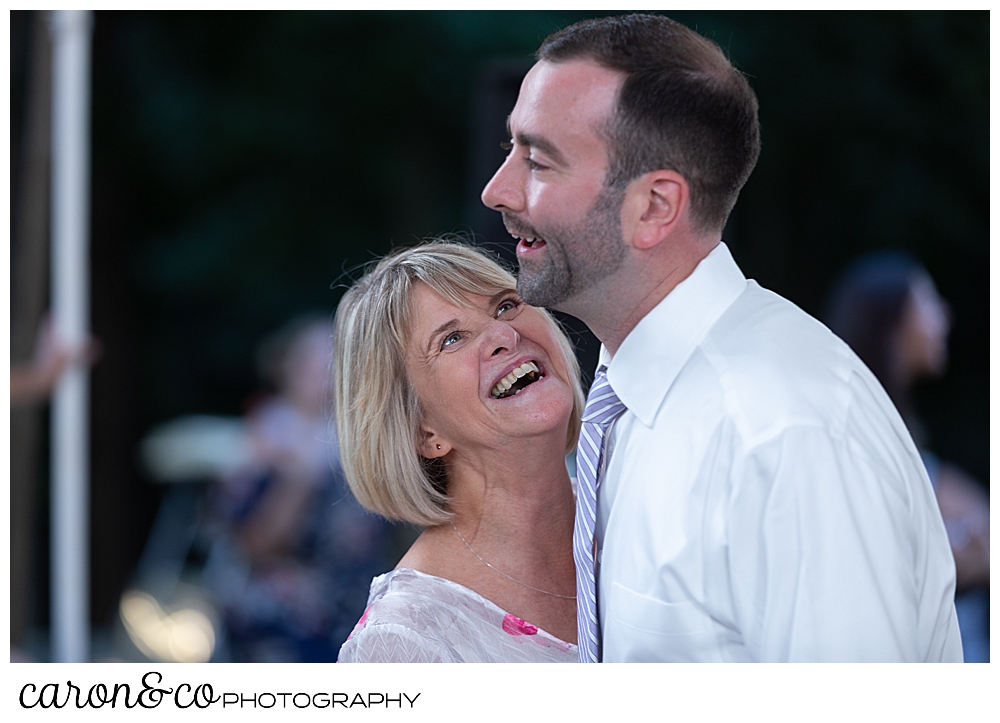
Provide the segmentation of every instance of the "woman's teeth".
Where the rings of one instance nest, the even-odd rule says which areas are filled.
[[[540,376],[540,371],[535,363],[528,361],[513,370],[496,384],[491,392],[492,397],[499,399],[519,393],[525,386],[537,380]],[[523,383],[518,383],[522,378],[526,378]],[[516,385],[517,389],[512,392],[510,390]]]

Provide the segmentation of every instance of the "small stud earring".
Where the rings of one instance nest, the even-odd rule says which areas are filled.
[[[440,450],[441,449],[441,445],[439,444],[436,445],[437,450]]]

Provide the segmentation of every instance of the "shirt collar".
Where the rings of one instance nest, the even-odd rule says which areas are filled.
[[[611,385],[621,401],[646,427],[651,427],[656,413],[673,382],[687,360],[717,320],[745,289],[747,282],[726,245],[720,242],[697,266],[691,274],[678,285],[633,328],[613,357],[601,346],[599,363],[608,367],[607,375]]]

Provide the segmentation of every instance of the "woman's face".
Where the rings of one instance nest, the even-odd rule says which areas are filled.
[[[470,307],[454,305],[424,283],[418,281],[412,291],[412,319],[407,352],[407,370],[424,415],[424,437],[419,452],[427,457],[443,456],[452,450],[496,449],[501,452],[510,441],[546,434],[555,435],[562,450],[574,400],[570,368],[558,342],[557,333],[540,310],[524,304],[511,289],[492,296],[467,295]]]
[[[947,339],[950,329],[950,314],[947,304],[940,296],[931,278],[921,274],[911,285],[910,294],[905,307],[900,333],[901,352],[906,374],[912,380],[927,376],[937,376],[943,373],[947,364]]]

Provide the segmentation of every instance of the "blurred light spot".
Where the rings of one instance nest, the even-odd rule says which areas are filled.
[[[142,591],[130,590],[123,594],[120,605],[120,615],[127,632],[135,645],[148,657],[159,662],[181,662],[192,663],[209,661],[215,647],[215,633],[211,620],[202,612],[193,608],[182,608],[167,614],[152,596]]]

